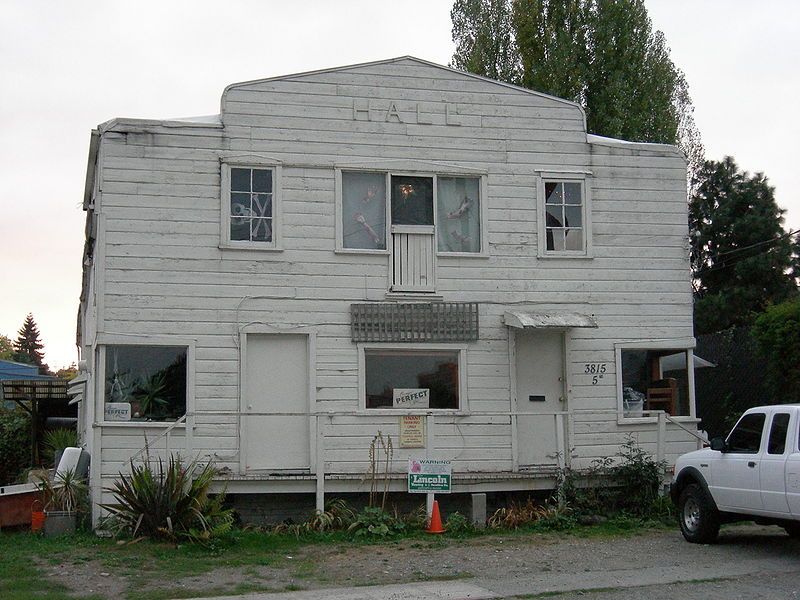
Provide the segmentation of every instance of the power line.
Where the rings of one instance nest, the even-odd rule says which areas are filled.
[[[800,229],[788,232],[774,238],[768,240],[764,240],[750,245],[720,253],[715,256],[718,258],[730,254],[743,251],[752,248],[767,244],[770,244],[795,235],[800,233]]]

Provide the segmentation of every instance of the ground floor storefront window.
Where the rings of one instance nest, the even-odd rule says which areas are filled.
[[[461,409],[460,371],[459,364],[460,350],[364,349],[364,377],[366,408],[449,409]]]
[[[621,368],[622,400],[623,417],[641,417],[647,411],[657,411],[662,410],[673,416],[691,416],[690,379],[687,366],[693,358],[691,351],[684,348],[620,348],[618,369]]]

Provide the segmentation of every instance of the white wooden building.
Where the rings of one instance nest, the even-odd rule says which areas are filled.
[[[80,403],[83,441],[90,454],[93,500],[148,442],[151,455],[170,451],[217,462],[232,493],[363,491],[370,442],[379,431],[393,439],[393,489],[404,489],[407,458],[423,456],[452,460],[456,491],[536,489],[551,486],[558,466],[585,467],[595,458],[615,455],[630,433],[652,454],[669,459],[696,447],[693,387],[693,339],[684,156],[674,146],[628,142],[587,135],[583,110],[574,103],[409,57],[234,84],[224,89],[219,116],[171,120],[113,119],[92,132],[86,185],[87,237],[78,331],[88,380]],[[404,445],[421,445],[408,416],[421,416],[424,448],[401,447],[401,423],[409,426]]]

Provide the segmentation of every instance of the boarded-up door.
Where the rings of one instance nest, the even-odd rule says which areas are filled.
[[[270,471],[307,470],[310,466],[309,429],[309,373],[308,336],[289,334],[247,334],[245,342],[245,366],[243,380],[243,403],[242,418],[244,467],[246,471]]]
[[[519,467],[523,468],[558,464],[556,452],[563,451],[559,446],[560,439],[555,414],[565,410],[563,377],[564,363],[563,332],[542,330],[530,332],[517,332],[515,340],[516,366],[517,443]]]

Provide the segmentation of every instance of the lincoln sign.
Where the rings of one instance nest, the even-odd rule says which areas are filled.
[[[452,466],[450,461],[442,460],[418,459],[409,459],[408,468],[408,493],[451,493]]]

